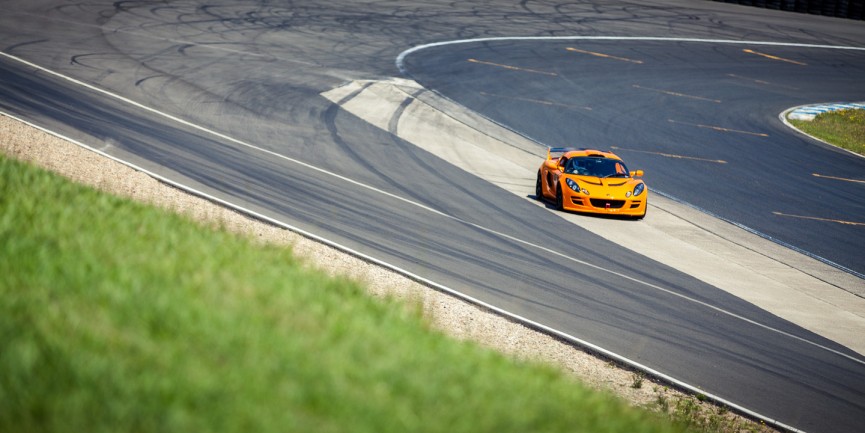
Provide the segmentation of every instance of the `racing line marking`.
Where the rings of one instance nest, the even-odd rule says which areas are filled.
[[[806,216],[786,214],[781,212],[773,211],[772,214],[779,216],[794,218],[812,220],[837,223],[846,225],[861,226],[865,226],[865,222],[856,222],[825,218]]]
[[[686,122],[677,121],[672,119],[668,119],[668,122],[672,123],[692,126],[724,132],[738,133],[757,136],[762,137],[767,137],[770,135],[763,133],[751,132],[732,129],[716,126],[707,125],[701,124],[697,124]]]
[[[506,65],[474,59],[471,58],[466,61],[473,63],[494,66],[506,69],[540,74],[551,76],[558,76],[557,73],[536,70]]]
[[[832,176],[823,175],[815,173],[813,173],[812,176],[820,178],[831,179],[849,182],[860,183],[861,183],[865,184],[865,180],[860,180],[844,178]]]
[[[618,146],[611,146],[611,149],[618,150],[623,150],[633,152],[658,155],[670,158],[681,159],[693,160],[716,163],[721,164],[725,164],[728,162],[724,160],[718,160],[687,156],[657,152],[640,150],[617,147]]]
[[[587,54],[594,56],[613,59],[628,62],[639,64],[643,64],[643,61],[630,59],[622,57],[620,57],[589,51],[579,49],[570,47],[567,47],[566,50],[568,51],[580,53]]]
[[[743,49],[743,52],[756,55],[775,60],[786,62],[803,66],[807,66],[808,64],[800,62],[775,56],[759,52],[749,49]]]
[[[762,80],[751,78],[730,73],[727,76],[738,79],[747,81],[751,81],[755,83],[769,86],[773,86],[787,89],[792,90],[799,90],[798,88],[790,86],[783,85]]]
[[[767,85],[771,84],[770,82],[762,80],[745,77],[730,73],[728,73],[727,76],[755,82],[755,83]]]
[[[528,98],[516,97],[503,95],[484,92],[479,92],[480,95],[520,101],[533,103],[550,106],[554,106],[571,109],[580,109],[590,111],[594,110],[590,107],[586,106],[573,106],[565,104],[550,101],[540,100]]]
[[[679,97],[683,97],[717,103],[723,102],[720,100],[690,95],[680,93],[666,90],[656,89],[642,86],[635,84],[632,87],[639,89],[648,90],[661,93]]]

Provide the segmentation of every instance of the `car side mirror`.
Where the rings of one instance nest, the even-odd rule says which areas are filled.
[[[557,170],[563,173],[564,173],[564,167],[560,165],[557,165]]]
[[[630,172],[632,178],[633,177],[642,177],[644,174],[643,170],[638,170]]]

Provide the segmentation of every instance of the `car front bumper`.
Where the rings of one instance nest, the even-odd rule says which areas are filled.
[[[648,191],[643,192],[640,196],[625,198],[606,198],[589,196],[579,193],[568,191],[563,191],[563,208],[570,211],[583,212],[599,214],[631,216],[641,216],[646,214]]]

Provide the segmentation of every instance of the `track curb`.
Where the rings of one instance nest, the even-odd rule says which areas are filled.
[[[810,121],[814,119],[817,115],[829,112],[838,111],[848,109],[865,109],[865,102],[846,103],[842,102],[832,103],[816,104],[799,106],[787,111],[786,117],[793,120],[799,120]]]

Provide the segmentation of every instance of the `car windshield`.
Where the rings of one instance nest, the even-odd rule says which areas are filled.
[[[565,164],[565,173],[599,177],[599,178],[612,177],[629,177],[629,173],[624,163],[619,160],[600,157],[572,157]]]

